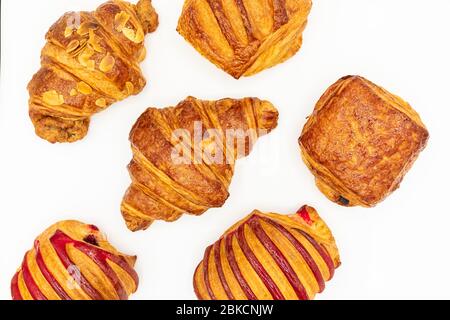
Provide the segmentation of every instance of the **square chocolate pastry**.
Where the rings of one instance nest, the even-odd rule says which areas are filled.
[[[373,207],[398,188],[403,178],[427,143],[429,134],[420,117],[407,102],[360,76],[348,76],[341,79],[329,88],[316,105],[314,112],[305,126],[299,141],[301,147],[303,159],[316,178],[317,187],[332,201],[345,206],[356,206]]]

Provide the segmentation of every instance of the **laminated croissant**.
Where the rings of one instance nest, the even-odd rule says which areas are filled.
[[[33,249],[27,252],[21,266],[13,278],[11,284],[11,291],[13,300],[127,300],[129,296],[137,290],[138,284],[138,276],[133,268],[137,258],[122,254],[112,247],[97,227],[74,221],[63,221],[52,226],[39,236],[35,241]]]
[[[93,12],[66,13],[51,27],[46,36],[47,42],[41,53],[41,68],[34,76],[28,86],[30,96],[29,105],[29,113],[38,136],[53,143],[60,142],[73,142],[84,138],[88,130],[91,116],[108,108],[111,104],[141,92],[146,83],[139,66],[146,56],[146,50],[144,46],[144,38],[146,34],[154,31],[158,24],[158,17],[149,0],[141,0],[135,5],[119,0],[114,0],[105,3]]]
[[[194,278],[194,286],[197,297],[201,300],[311,300],[325,289],[325,283],[333,278],[335,271],[340,265],[339,253],[331,232],[325,223],[313,208],[305,206],[299,210],[297,214],[287,216],[272,213],[268,214],[256,211],[229,229],[217,242],[206,249],[203,260],[196,270]]]
[[[278,112],[271,103],[254,98],[247,98],[239,100],[225,99],[218,101],[205,101],[189,97],[174,107],[163,109],[150,108],[140,117],[131,132],[130,139],[134,156],[129,166],[132,183],[123,200],[121,208],[123,216],[130,230],[135,231],[148,228],[155,220],[174,221],[178,219],[184,214],[201,215],[210,208],[222,206],[229,196],[228,189],[234,173],[235,160],[248,155],[257,139],[275,128],[278,120]]]
[[[308,16],[312,6],[311,0],[186,0],[179,22],[178,31],[199,52],[217,66],[236,78],[253,75],[263,70],[274,66],[285,61],[297,53],[302,45],[302,34],[306,26]]]
[[[343,206],[354,206],[373,207],[398,188],[404,177],[428,142],[429,134],[418,113],[406,102],[382,88],[359,76],[348,76],[341,79],[328,89],[317,104],[313,114],[308,121],[299,140],[304,160],[316,178],[317,186],[329,199]]]

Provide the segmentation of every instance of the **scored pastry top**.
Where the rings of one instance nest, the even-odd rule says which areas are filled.
[[[327,90],[320,100],[304,128],[299,141],[305,161],[316,177],[319,188],[332,200],[346,206],[360,205],[365,206],[373,206],[383,200],[392,192],[399,187],[400,182],[428,141],[428,131],[419,116],[408,103],[364,78],[357,76],[349,76],[341,79]]]
[[[283,62],[295,54],[300,48],[302,44],[302,36],[312,4],[311,0],[186,0],[178,25],[178,32],[204,56],[219,67],[234,77],[249,76]]]

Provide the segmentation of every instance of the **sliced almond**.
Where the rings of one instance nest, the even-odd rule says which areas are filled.
[[[147,54],[147,50],[145,46],[142,46],[140,51],[139,54],[138,58],[138,62],[141,62],[145,60]]]
[[[90,29],[89,32],[89,38],[88,42],[95,51],[98,52],[102,53],[105,51],[98,41],[97,37],[93,29]]]
[[[94,54],[95,52],[90,46],[86,46],[86,48],[82,51],[78,57],[78,60],[81,65],[88,68],[92,70],[95,69],[95,61],[90,59]]]
[[[145,37],[145,35],[143,29],[139,28],[138,29],[136,33],[135,37],[133,41],[134,42],[138,44],[143,42]]]
[[[97,106],[102,108],[106,107],[107,103],[106,104],[106,99],[104,98],[99,98],[101,99],[97,99],[95,103]]]
[[[88,34],[89,34],[90,30],[97,30],[99,26],[96,23],[88,21],[83,23],[82,23],[78,29],[77,32],[80,36],[84,36]]]
[[[66,38],[67,38],[71,36],[72,36],[74,30],[72,29],[74,28],[68,27],[65,29],[64,36]]]
[[[96,64],[94,60],[89,60],[86,67],[90,70],[93,71],[96,69]]]
[[[132,95],[134,92],[134,85],[133,83],[128,81],[127,83],[126,81],[126,88],[128,95]]]
[[[116,14],[115,19],[115,27],[116,31],[121,32],[123,32],[122,31],[128,22],[130,18],[130,15],[124,11],[119,12],[121,13]]]
[[[70,96],[73,97],[77,95],[78,93],[78,92],[74,87],[70,92]]]
[[[115,58],[108,53],[102,60],[99,66],[99,69],[103,72],[105,73],[110,72],[113,68],[115,64]]]
[[[77,50],[80,46],[80,42],[77,40],[72,40],[68,45],[66,49],[67,54],[68,53],[72,53]]]
[[[81,94],[88,95],[92,94],[93,90],[88,84],[82,81],[77,84],[77,89]]]
[[[64,99],[63,95],[59,94],[56,90],[52,90],[44,93],[42,99],[43,97],[43,102],[51,106],[59,106],[64,104]]]
[[[127,27],[123,28],[122,32],[127,39],[134,42],[135,36],[136,38],[136,33],[133,29],[129,28],[125,28]]]

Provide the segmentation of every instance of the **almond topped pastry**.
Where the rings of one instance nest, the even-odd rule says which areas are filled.
[[[229,197],[228,191],[234,172],[236,159],[248,156],[259,137],[267,134],[277,127],[278,112],[270,102],[255,98],[233,99],[224,99],[217,101],[207,101],[189,97],[176,106],[163,109],[149,108],[138,120],[131,131],[130,138],[133,154],[133,159],[128,168],[133,182],[125,195],[121,207],[123,216],[130,230],[135,231],[146,229],[156,220],[171,222],[178,220],[183,214],[200,215],[212,208],[221,207]]]
[[[255,211],[230,229],[214,244],[207,248],[203,260],[195,271],[194,284],[197,297],[202,300],[310,300],[325,289],[325,283],[333,278],[335,271],[340,265],[339,253],[332,234],[326,224],[319,216],[314,208],[306,206],[299,210],[297,214],[285,215]]]
[[[343,206],[355,206],[372,207],[376,205],[397,189],[406,174],[427,144],[429,134],[418,113],[406,102],[382,88],[359,76],[348,76],[341,79],[327,90],[317,104],[313,114],[308,121],[299,140],[304,160],[316,178],[317,186],[329,199]]]
[[[74,221],[64,221],[55,224],[40,235],[35,241],[33,249],[27,252],[21,266],[13,278],[11,284],[12,300],[127,300],[129,296],[138,289],[138,276],[134,269],[136,258],[120,253],[111,245],[97,227]]]
[[[30,96],[29,105],[29,113],[38,136],[53,143],[60,142],[73,142],[84,138],[88,131],[91,116],[107,108],[114,103],[141,92],[146,84],[139,65],[144,59],[147,53],[144,44],[144,36],[158,27],[158,17],[149,0],[141,0],[135,5],[119,0],[113,0],[102,4],[95,12],[70,12],[65,14],[51,27],[46,36],[47,42],[41,53],[41,68],[34,76],[28,86]]]
[[[179,20],[178,31],[197,51],[216,65],[237,79],[243,76],[250,76],[285,61],[297,53],[302,45],[302,34],[306,26],[308,16],[312,6],[311,0],[186,0]]]

